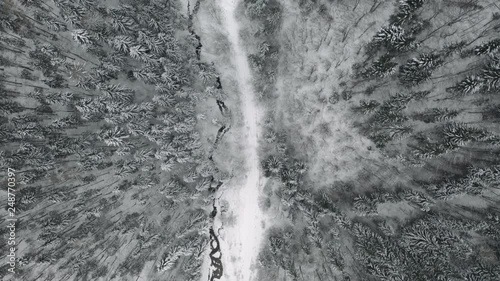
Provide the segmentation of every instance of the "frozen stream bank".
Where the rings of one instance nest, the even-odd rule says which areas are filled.
[[[244,123],[241,133],[241,138],[243,150],[242,155],[246,163],[244,180],[241,185],[228,184],[221,189],[221,200],[229,203],[226,213],[235,220],[229,225],[225,225],[220,219],[220,213],[216,216],[213,228],[218,235],[217,245],[211,245],[221,247],[217,257],[213,255],[218,261],[219,257],[223,267],[223,272],[221,277],[221,268],[214,268],[213,263],[210,270],[209,280],[242,281],[255,280],[256,274],[255,265],[264,233],[264,226],[265,216],[258,204],[259,196],[262,189],[260,168],[258,154],[259,119],[260,113],[254,99],[254,94],[251,82],[252,78],[247,56],[241,44],[239,36],[240,29],[239,24],[235,17],[235,10],[240,1],[234,0],[218,0],[218,6],[222,13],[224,28],[231,46],[231,63],[234,67],[236,72],[234,78],[238,85],[241,103],[240,107]]]

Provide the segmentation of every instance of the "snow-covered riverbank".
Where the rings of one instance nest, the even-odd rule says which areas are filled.
[[[245,178],[241,185],[226,184],[220,191],[221,195],[220,202],[224,201],[228,203],[226,213],[235,220],[229,225],[223,223],[220,218],[216,216],[214,229],[220,229],[219,237],[224,273],[221,280],[230,281],[247,281],[254,280],[256,276],[255,265],[264,233],[265,215],[259,207],[259,198],[262,186],[258,153],[258,143],[260,112],[256,104],[251,82],[252,76],[246,54],[241,44],[239,34],[240,30],[238,22],[235,17],[235,9],[240,1],[234,0],[219,0],[218,5],[222,13],[222,22],[231,46],[231,52],[230,62],[234,67],[236,71],[234,78],[237,82],[240,96],[242,116],[245,125],[241,128],[243,147],[242,156],[245,160]]]

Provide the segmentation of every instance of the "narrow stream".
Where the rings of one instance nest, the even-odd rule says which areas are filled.
[[[220,201],[229,202],[225,209],[226,214],[235,219],[229,224],[222,221],[220,212],[214,211],[214,225],[211,231],[211,241],[212,247],[210,255],[211,266],[208,280],[243,281],[255,280],[256,274],[255,265],[264,233],[264,226],[265,216],[258,204],[261,187],[260,182],[261,178],[258,154],[259,117],[260,113],[254,99],[255,95],[252,86],[252,77],[246,53],[242,47],[239,36],[240,28],[235,13],[239,0],[218,0],[218,4],[223,16],[223,25],[231,45],[231,62],[236,72],[235,78],[239,90],[241,106],[241,112],[244,122],[241,139],[243,150],[241,154],[245,159],[245,176],[239,185],[223,186],[220,190]],[[225,108],[224,103],[217,103],[223,112]],[[214,251],[214,246],[219,251]]]

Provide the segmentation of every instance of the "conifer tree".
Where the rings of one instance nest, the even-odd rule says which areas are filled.
[[[490,54],[496,51],[500,48],[500,39],[495,39],[493,40],[478,46],[473,49],[473,53],[478,56],[488,54]]]
[[[447,121],[455,117],[459,114],[459,110],[452,110],[445,108],[432,108],[420,113],[418,113],[413,115],[413,119],[422,121],[426,123],[432,123],[442,121]]]
[[[363,78],[381,78],[389,76],[395,73],[397,63],[393,61],[393,57],[387,54],[382,56],[372,63],[372,65],[368,68],[362,71],[360,75]]]

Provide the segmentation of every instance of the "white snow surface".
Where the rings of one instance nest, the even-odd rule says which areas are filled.
[[[239,186],[228,184],[221,188],[221,196],[220,201],[225,201],[229,203],[227,207],[227,214],[233,217],[235,221],[229,225],[225,225],[216,216],[214,228],[216,232],[220,227],[219,238],[222,255],[222,261],[224,268],[223,281],[251,281],[256,279],[257,272],[255,266],[264,234],[266,217],[258,203],[263,181],[261,177],[258,153],[258,144],[260,112],[255,101],[255,96],[252,85],[252,76],[246,53],[242,47],[239,34],[240,30],[235,13],[239,0],[218,0],[218,5],[222,12],[224,28],[232,47],[231,54],[231,62],[236,71],[234,78],[239,86],[242,116],[244,123],[241,140],[245,149],[241,152],[245,158],[246,169],[243,184]]]

